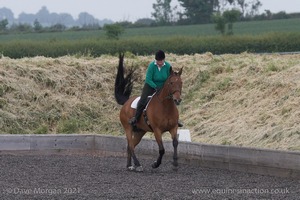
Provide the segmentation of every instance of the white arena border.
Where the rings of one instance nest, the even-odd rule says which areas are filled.
[[[264,149],[250,148],[232,146],[216,145],[211,145],[199,143],[185,142],[179,142],[178,151],[179,163],[194,164],[203,167],[218,168],[267,175],[300,179],[300,151],[284,151]],[[23,135],[0,135],[0,154],[24,152],[26,153],[38,152],[57,153],[66,151],[71,152],[96,152],[104,155],[117,156],[126,156],[126,141],[125,137],[118,137],[105,135],[91,134],[87,135],[77,134],[52,134],[40,135],[27,134]],[[143,139],[136,149],[138,157],[146,156],[150,156],[156,159],[158,152],[158,147],[155,140],[147,139]],[[171,160],[173,149],[171,141],[164,141],[164,145],[166,150],[166,156],[162,162],[168,163],[167,159]]]

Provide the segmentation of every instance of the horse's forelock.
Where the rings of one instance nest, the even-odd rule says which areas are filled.
[[[179,71],[174,71],[171,66],[170,73],[170,77],[172,75],[181,76],[182,72],[182,68],[183,69],[182,67]]]

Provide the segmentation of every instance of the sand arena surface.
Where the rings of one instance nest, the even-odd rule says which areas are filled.
[[[157,169],[152,169],[151,165],[155,158],[141,158],[140,160],[144,168],[144,172],[140,173],[130,172],[126,170],[126,157],[106,157],[95,154],[9,154],[2,154],[0,156],[0,199],[179,199],[271,199],[280,200],[285,199],[289,200],[294,199],[299,199],[300,193],[300,181],[291,179],[266,176],[215,169],[203,168],[181,164],[177,170],[174,170],[171,164],[171,160],[164,159],[162,165]]]

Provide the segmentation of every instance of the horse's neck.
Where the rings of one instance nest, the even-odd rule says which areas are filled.
[[[171,106],[173,107],[175,104],[171,97],[170,98],[170,94],[169,94],[167,89],[164,86],[158,94],[157,93],[158,97],[158,98],[163,108],[169,108]]]

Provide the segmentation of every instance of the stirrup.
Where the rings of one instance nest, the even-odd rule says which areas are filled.
[[[182,122],[178,121],[178,127],[183,127],[184,126]]]

